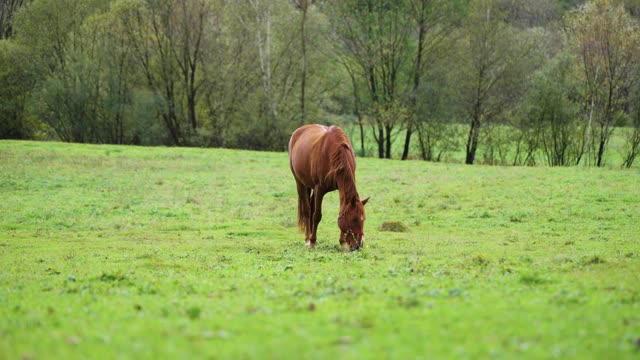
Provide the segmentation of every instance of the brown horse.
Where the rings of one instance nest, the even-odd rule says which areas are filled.
[[[340,211],[338,219],[338,225],[341,231],[340,242],[341,246],[348,245],[352,251],[361,248],[364,242],[364,234],[363,230],[365,218],[364,206],[369,198],[360,201],[355,182],[355,156],[349,140],[345,133],[338,127],[334,126],[328,127],[320,125],[305,125],[294,131],[289,142],[289,156],[291,169],[297,184],[298,200],[298,227],[305,230],[306,236],[306,244],[311,248],[315,248],[317,227],[322,217],[321,207],[323,198],[326,193],[339,189]]]

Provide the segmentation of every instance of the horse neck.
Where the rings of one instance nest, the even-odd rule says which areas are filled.
[[[345,160],[340,170],[336,172],[336,181],[338,188],[341,208],[343,208],[354,196],[358,199],[358,195],[356,187],[354,169],[351,162]],[[342,151],[347,151],[347,149],[343,149]]]

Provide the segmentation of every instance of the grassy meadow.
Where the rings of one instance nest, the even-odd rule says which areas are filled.
[[[362,197],[368,196],[365,248],[357,252],[342,252],[338,243],[338,193],[326,195],[316,250],[308,250],[296,226],[296,190],[286,154],[215,149],[156,148],[0,141],[0,359],[226,358],[241,359],[484,358],[637,359],[640,355],[640,170],[599,169],[593,168],[495,167],[358,159],[358,190]]]

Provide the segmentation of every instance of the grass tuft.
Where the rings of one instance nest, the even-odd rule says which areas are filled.
[[[202,311],[200,307],[196,306],[192,306],[188,308],[187,307],[186,313],[189,319],[194,320],[196,320],[200,318],[201,314]]]
[[[603,264],[606,263],[605,259],[597,255],[592,255],[583,259],[582,258],[581,264],[586,266],[589,265]]]
[[[472,264],[476,266],[483,267],[484,267],[488,266],[491,262],[491,261],[482,255],[475,255],[471,260]]]
[[[532,273],[524,273],[520,275],[520,282],[527,285],[537,285],[544,284],[549,282],[549,280],[544,278],[539,274],[534,272]]]

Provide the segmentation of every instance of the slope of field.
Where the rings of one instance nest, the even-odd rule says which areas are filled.
[[[296,230],[296,193],[286,154],[206,149],[153,148],[0,141],[0,359],[145,358],[399,358],[638,358],[640,347],[640,171],[585,168],[509,168],[358,159],[357,185],[361,197],[372,196],[367,208],[366,248],[357,252],[342,252],[338,245],[338,193],[327,194],[316,250],[305,249],[303,235]]]

